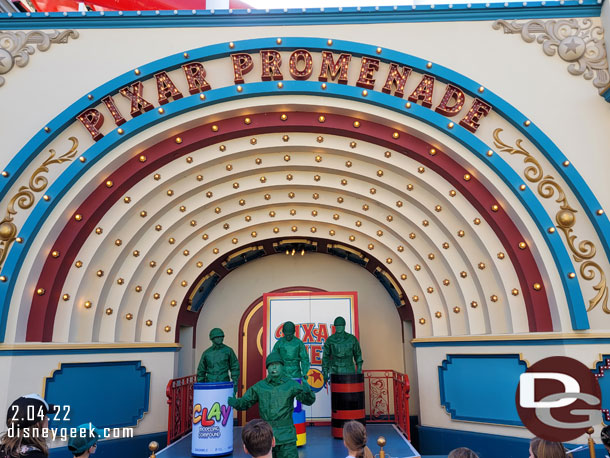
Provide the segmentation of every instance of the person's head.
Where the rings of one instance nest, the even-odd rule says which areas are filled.
[[[343,438],[344,444],[350,453],[357,457],[370,458],[374,457],[366,445],[367,441],[367,435],[365,426],[356,421],[349,421],[344,424],[343,429]]]
[[[223,342],[224,336],[224,332],[219,328],[213,328],[210,332],[209,337],[212,342],[215,346],[220,346]]]
[[[542,439],[536,437],[530,441],[530,454],[529,458],[566,458],[565,450],[562,443],[558,442],[553,442]]]
[[[601,440],[604,446],[609,453],[610,453],[610,425],[604,427],[601,431]]]
[[[44,431],[48,426],[48,419],[47,415],[53,408],[42,397],[36,394],[29,394],[21,397],[15,400],[9,407],[7,411],[6,423],[8,430],[2,437],[0,441],[7,456],[17,455],[22,446],[27,445],[35,447],[39,450],[46,456],[48,456],[48,447],[46,443]]]
[[[244,450],[245,452],[255,458],[270,456],[272,447],[275,446],[275,440],[273,436],[273,432],[271,426],[265,421],[261,419],[255,419],[248,422],[244,427],[241,434]]]
[[[339,334],[345,332],[346,321],[343,317],[339,316],[340,317],[336,317],[333,324],[335,328],[335,333]]]
[[[266,359],[266,367],[268,372],[268,376],[272,379],[277,379],[282,375],[283,371],[284,363],[281,357],[278,352],[271,352]]]
[[[293,322],[289,321],[287,321],[283,326],[282,330],[286,340],[290,341],[294,338],[295,332],[295,326]]]
[[[76,437],[70,437],[68,444],[68,448],[75,457],[87,457],[95,453],[97,446],[97,442],[102,435],[101,431],[96,428],[90,423],[86,424],[83,424],[77,427]]]
[[[464,447],[460,447],[451,451],[448,456],[448,458],[479,458],[477,454],[468,448]]]

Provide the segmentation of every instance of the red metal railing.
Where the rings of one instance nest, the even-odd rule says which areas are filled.
[[[407,375],[396,372],[394,372],[393,382],[394,400],[395,423],[398,427],[407,437],[409,441],[411,440],[410,429],[409,399],[410,397],[410,383]]]
[[[168,430],[167,443],[168,445],[190,432],[192,428],[193,390],[193,385],[197,380],[195,375],[169,380],[166,390],[167,402],[169,406],[168,413]]]
[[[371,423],[395,423],[410,441],[409,405],[410,389],[408,376],[392,370],[363,370],[365,382],[365,397],[368,401],[368,414],[367,421]],[[167,386],[166,393],[169,407],[168,418],[168,445],[190,432],[192,427],[193,385],[196,381],[196,375],[170,380]]]
[[[410,388],[408,376],[392,370],[363,370],[365,382],[365,397],[368,401],[367,410],[367,422],[372,423],[395,423],[407,437],[410,441],[409,402],[409,394]]]

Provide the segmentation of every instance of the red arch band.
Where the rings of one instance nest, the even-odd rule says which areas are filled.
[[[432,145],[408,133],[380,124],[344,115],[326,114],[323,124],[319,120],[320,113],[310,112],[269,112],[249,115],[250,124],[244,124],[244,116],[235,117],[206,124],[169,137],[128,160],[110,176],[106,178],[114,182],[110,189],[103,183],[88,196],[76,212],[84,216],[80,222],[70,218],[50,251],[59,251],[60,257],[48,256],[36,287],[49,292],[41,296],[34,293],[26,331],[26,341],[51,341],[56,311],[65,279],[80,248],[106,212],[135,184],[164,165],[191,152],[216,143],[242,137],[268,133],[299,132],[323,133],[357,139],[391,149],[406,155],[435,171],[455,187],[477,210],[494,231],[508,254],[518,276],[525,303],[530,331],[552,331],[552,322],[548,299],[541,274],[529,249],[519,249],[519,245],[524,239],[517,227],[501,206],[496,212],[490,208],[498,201],[474,175],[469,181],[464,181],[464,175],[470,172],[437,148],[436,155],[429,155]],[[173,140],[179,135],[183,140],[179,145]],[[139,161],[140,155],[146,155],[146,162]],[[534,282],[542,286],[539,290],[534,289]],[[356,120],[360,123],[358,129],[353,125]],[[280,118],[281,114],[287,114],[285,121]],[[212,129],[213,124],[217,126],[217,130]]]

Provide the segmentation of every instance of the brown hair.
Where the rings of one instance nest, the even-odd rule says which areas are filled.
[[[273,440],[273,432],[271,426],[266,421],[259,419],[255,419],[248,422],[244,427],[241,434],[242,441],[249,454],[256,458],[266,455],[271,451]]]
[[[349,450],[357,453],[357,458],[373,458],[373,455],[371,451],[366,445],[367,439],[367,435],[365,427],[360,422],[354,421],[345,422],[343,429],[343,437],[345,445]]]
[[[18,428],[13,425],[9,425],[9,430],[0,437],[0,447],[7,457],[21,457],[21,450],[23,446],[31,446],[41,451],[45,456],[49,456],[48,446],[44,437],[43,436],[43,420],[28,428]]]
[[[535,458],[566,458],[565,450],[562,443],[556,442],[547,441],[543,439],[537,437],[531,440],[530,445],[531,450]]]
[[[468,448],[464,447],[460,447],[451,451],[448,456],[448,458],[479,458],[477,454]]]

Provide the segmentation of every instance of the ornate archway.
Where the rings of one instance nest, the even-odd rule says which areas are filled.
[[[411,297],[419,336],[557,330],[564,328],[567,309],[573,330],[589,328],[582,292],[570,256],[573,240],[565,247],[544,205],[497,151],[510,149],[496,132],[495,151],[473,134],[431,110],[387,94],[363,91],[349,86],[302,81],[268,82],[221,88],[177,100],[136,117],[94,143],[77,159],[77,144],[47,164],[72,162],[48,187],[40,185],[40,169],[33,174],[31,191],[46,191],[18,232],[12,229],[4,244],[2,323],[12,341],[171,341],[179,313],[176,304],[188,304],[189,289],[235,251],[278,236],[301,237],[303,226],[337,237],[337,242],[385,260],[385,267],[407,303]],[[481,86],[449,70],[400,53],[352,43],[295,38],[274,44],[283,50],[331,48],[335,54],[349,48],[354,55],[374,54],[458,84],[468,93],[489,102],[508,125],[531,141],[569,184],[606,249],[607,219],[578,175],[548,138],[515,109]],[[74,116],[123,85],[151,77],[160,69],[174,69],[184,62],[218,59],[236,51],[247,52],[268,45],[266,40],[252,40],[203,48],[158,61],[114,80],[74,104],[35,137],[8,167],[1,187],[8,194],[30,162],[68,131]],[[573,221],[564,208],[557,225],[567,237]],[[319,107],[314,95],[331,98],[323,110]],[[288,103],[287,95],[299,95],[299,103]],[[595,253],[586,244],[579,254]]]

